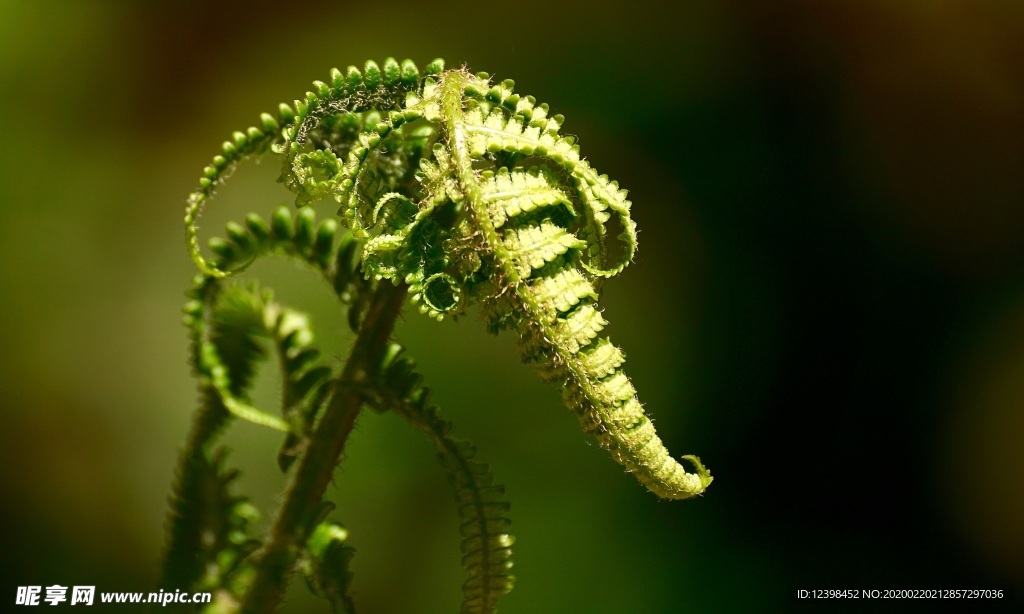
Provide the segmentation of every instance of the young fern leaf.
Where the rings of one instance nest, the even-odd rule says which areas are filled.
[[[183,586],[222,586],[239,564],[260,543],[250,536],[250,525],[259,515],[247,499],[231,495],[228,488],[239,472],[224,468],[225,450],[212,450],[217,437],[231,417],[230,400],[239,398],[251,384],[256,362],[264,356],[247,310],[243,307],[246,297],[238,292],[224,292],[208,278],[199,275],[185,309],[185,323],[189,327],[192,344],[192,367],[200,377],[201,405],[192,428],[188,445],[182,454],[172,495],[168,527],[169,539],[161,584],[167,588],[179,588]]]
[[[168,588],[225,586],[243,561],[259,544],[248,532],[257,512],[246,499],[229,495],[228,487],[238,474],[223,467],[224,450],[212,451],[214,442],[232,416],[289,431],[279,459],[284,469],[294,457],[324,401],[331,369],[318,363],[319,353],[306,315],[273,302],[269,294],[253,286],[227,285],[217,276],[199,274],[184,309],[191,342],[191,363],[200,381],[202,402],[179,466],[168,524],[169,542],[161,585]],[[351,237],[336,242],[337,223],[331,219],[316,227],[312,209],[302,210],[294,219],[285,207],[275,211],[271,225],[254,214],[247,218],[245,227],[231,222],[227,229],[228,240],[212,240],[220,265],[232,266],[274,252],[303,261],[324,275],[344,304],[349,304],[365,282],[356,274]],[[263,340],[272,339],[282,368],[282,419],[252,408],[245,399],[259,361],[266,357]],[[236,596],[245,588],[238,585]]]
[[[512,585],[508,503],[470,444],[449,437],[450,427],[431,406],[410,361],[384,350],[407,293],[427,316],[439,319],[459,314],[478,301],[490,331],[511,330],[519,336],[522,359],[536,363],[543,380],[560,384],[566,404],[616,461],[660,498],[683,499],[701,494],[713,479],[696,456],[682,456],[694,466],[691,473],[668,454],[623,370],[624,354],[602,334],[606,323],[597,304],[601,285],[633,261],[637,235],[626,192],[582,158],[574,138],[561,135],[562,115],[550,115],[548,106],[514,92],[510,79],[495,85],[487,74],[447,69],[436,59],[421,74],[413,62],[386,59],[381,66],[369,60],[362,69],[332,70],[329,82],[314,82],[312,91],[225,142],[188,199],[185,218],[188,251],[200,270],[185,317],[193,339],[192,360],[205,396],[180,472],[169,559],[185,561],[183,579],[195,578],[202,556],[194,538],[202,520],[188,500],[211,474],[208,447],[231,414],[288,433],[278,461],[283,469],[300,458],[279,513],[264,545],[224,581],[244,612],[272,611],[298,559],[314,587],[340,611],[350,610],[348,556],[342,529],[315,513],[361,407],[368,403],[395,410],[434,440],[458,500],[466,570],[463,612],[489,612]],[[357,338],[339,377],[319,365],[308,326],[301,314],[277,305],[257,290],[223,286],[223,279],[271,251],[303,261],[325,276],[345,308]],[[199,249],[198,218],[217,187],[239,162],[261,155],[281,156],[281,180],[295,195],[298,215],[279,208],[268,223],[252,215],[244,225],[228,224],[227,238],[209,241],[215,257],[207,261]],[[245,397],[257,361],[264,355],[258,339],[272,339],[284,374],[282,418],[252,408]],[[341,206],[338,213],[351,236],[336,243],[337,222],[329,220],[317,227],[310,204],[331,198]]]
[[[187,247],[192,258],[203,272],[214,277],[228,276],[227,270],[207,261],[201,254],[198,238],[198,220],[203,208],[212,197],[216,188],[241,161],[270,152],[286,154],[282,178],[287,186],[298,194],[297,201],[301,206],[336,191],[339,175],[338,155],[349,151],[357,141],[353,137],[361,132],[356,128],[380,116],[380,112],[400,106],[406,95],[419,88],[420,76],[415,64],[407,60],[400,65],[389,57],[383,70],[373,61],[367,61],[363,73],[351,65],[345,73],[332,69],[330,83],[314,82],[315,92],[308,92],[303,100],[295,100],[293,105],[280,104],[276,118],[268,113],[261,114],[259,125],[233,133],[232,139],[222,144],[222,153],[214,157],[210,165],[205,167],[197,189],[189,195],[185,218]],[[310,153],[301,151],[302,146],[314,140],[318,148]],[[439,72],[441,68],[432,64],[427,71]]]
[[[284,155],[283,180],[296,194],[300,206],[329,196],[341,204],[340,215],[362,246],[362,269],[369,278],[409,284],[409,293],[423,312],[439,320],[479,300],[491,330],[510,328],[520,336],[523,359],[536,362],[544,379],[561,383],[567,405],[610,454],[652,492],[663,498],[685,499],[702,493],[713,479],[696,456],[683,456],[695,467],[692,473],[668,454],[621,368],[623,354],[601,335],[605,322],[595,302],[601,283],[628,265],[636,250],[636,230],[625,191],[582,158],[573,138],[559,134],[564,117],[550,114],[548,106],[514,92],[512,80],[492,84],[486,72],[473,75],[462,69],[444,71],[442,61],[432,62],[421,79],[413,63],[387,60],[384,69],[369,61],[365,70],[333,71],[330,84],[319,82],[294,109],[283,105],[278,120],[264,116],[259,138],[225,143],[225,155],[216,157],[191,199],[186,217],[189,244],[197,264],[215,274],[222,274],[198,255],[195,224],[198,212],[226,168],[246,156],[271,151]],[[620,230],[618,256],[606,237],[612,219]]]
[[[458,72],[447,75],[440,95],[450,152],[461,192],[466,195],[467,215],[472,218],[509,300],[489,303],[484,308],[493,325],[513,328],[521,335],[523,358],[538,362],[546,379],[561,382],[567,404],[579,416],[585,431],[595,434],[600,444],[647,488],[663,498],[682,499],[701,494],[712,478],[695,456],[682,457],[695,465],[696,473],[689,473],[669,455],[641,406],[627,377],[621,372],[621,353],[605,348],[611,344],[598,338],[605,323],[594,303],[595,288],[584,283],[618,273],[631,260],[635,247],[635,228],[624,192],[580,158],[578,147],[558,134],[562,117],[548,117],[546,105],[535,106],[533,99],[512,98],[511,81],[489,88],[489,81]],[[534,195],[508,199],[504,186],[516,181],[500,181],[474,168],[474,162],[500,152],[537,157],[570,175],[571,183],[565,187],[583,213],[577,229],[559,224],[554,216],[526,215],[516,220],[522,199],[537,207]],[[610,211],[620,217],[626,249],[620,262],[606,262],[605,225]],[[599,349],[618,364],[610,373],[606,363],[598,362],[602,369],[594,369]],[[516,206],[504,205],[505,216],[491,214],[487,201],[511,202]],[[555,207],[565,199],[551,184],[546,206]],[[552,175],[535,174],[534,183]]]
[[[468,576],[462,586],[464,598],[461,610],[464,614],[494,613],[498,599],[512,590],[515,578],[509,572],[512,567],[512,547],[515,538],[508,533],[511,523],[507,516],[510,508],[503,486],[495,485],[488,465],[475,459],[477,449],[469,442],[451,437],[452,424],[440,417],[438,408],[428,403],[429,389],[421,386],[422,378],[415,370],[415,364],[410,358],[403,356],[401,347],[393,344],[386,356],[379,387],[381,405],[393,410],[431,438],[436,447],[438,458],[453,488],[460,523],[462,562]]]
[[[218,275],[205,274],[197,278],[194,294],[198,297],[186,306],[194,341],[194,363],[201,378],[215,390],[230,413],[251,422],[290,433],[282,452],[281,463],[285,468],[293,454],[287,450],[297,443],[297,437],[311,425],[317,408],[322,406],[331,369],[316,362],[320,352],[312,346],[313,334],[305,314],[273,303],[270,294],[230,286],[223,291]],[[243,262],[247,264],[269,253],[277,253],[302,261],[325,276],[343,303],[349,303],[365,284],[354,273],[352,238],[347,238],[335,245],[337,222],[329,219],[317,226],[314,211],[304,207],[294,218],[283,206],[274,212],[270,225],[255,214],[248,217],[246,227],[231,222],[226,226],[230,240],[211,239],[210,243],[218,257],[217,266],[233,266]],[[256,338],[272,338],[280,360],[283,385],[282,419],[251,406],[243,397],[257,362],[265,356]],[[207,333],[206,304],[212,302],[214,325]],[[245,357],[235,362],[225,361],[222,354]]]

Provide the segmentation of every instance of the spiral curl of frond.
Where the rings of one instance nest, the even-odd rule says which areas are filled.
[[[320,354],[313,344],[313,333],[306,315],[275,303],[270,293],[234,286],[224,287],[216,275],[205,274],[197,277],[192,294],[193,299],[185,306],[186,324],[192,332],[194,366],[203,384],[217,393],[228,412],[251,422],[289,433],[280,461],[285,468],[295,452],[290,450],[312,423],[317,409],[322,406],[326,393],[325,383],[331,378],[331,369],[317,362]],[[216,238],[209,240],[218,267],[246,266],[256,258],[275,252],[300,260],[321,273],[345,303],[362,293],[352,287],[365,285],[359,276],[354,275],[353,246],[350,237],[337,243],[338,223],[328,219],[318,226],[313,209],[303,208],[294,217],[283,207],[275,211],[270,224],[255,214],[248,216],[245,226],[232,222],[226,226],[227,239]],[[279,356],[282,373],[282,418],[251,406],[245,397],[256,363],[265,354],[259,342],[261,338],[272,340]]]
[[[173,589],[191,585],[197,589],[227,587],[237,596],[244,592],[245,560],[260,544],[250,533],[258,513],[248,499],[229,494],[229,487],[239,473],[224,467],[225,450],[213,450],[215,441],[232,416],[287,432],[279,459],[283,470],[291,462],[324,402],[333,370],[321,363],[307,315],[275,303],[270,293],[252,285],[229,284],[216,274],[202,273],[195,278],[184,312],[191,343],[191,365],[200,382],[201,404],[180,462],[172,494],[168,528],[169,538],[162,585]],[[276,209],[270,223],[255,215],[248,216],[244,225],[229,222],[224,238],[210,239],[217,267],[245,267],[255,259],[273,253],[300,260],[321,273],[344,304],[354,311],[359,297],[365,295],[365,281],[356,273],[358,261],[352,237],[338,238],[338,223],[330,219],[317,226],[314,211],[306,208],[293,217],[287,208]],[[280,418],[251,406],[246,395],[252,384],[258,362],[266,358],[264,342],[269,341],[278,354],[282,372],[282,414]]]

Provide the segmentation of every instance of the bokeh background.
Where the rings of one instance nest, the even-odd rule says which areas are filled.
[[[604,294],[610,335],[628,354],[627,370],[672,452],[701,454],[717,479],[700,501],[659,502],[581,434],[554,391],[516,360],[512,338],[487,336],[474,315],[440,325],[410,313],[399,329],[460,435],[473,439],[513,501],[518,588],[501,603],[502,612],[786,611],[801,588],[997,588],[1019,604],[1024,587],[1024,77],[1024,4],[1015,1],[689,2],[673,7],[650,4],[407,2],[128,2],[0,1],[0,366],[1,603],[12,605],[17,584],[94,584],[101,590],[147,590],[158,574],[168,489],[196,398],[179,311],[193,271],[183,248],[183,201],[223,139],[339,67],[394,55],[423,65],[436,56],[508,79],[564,115],[591,163],[629,188],[641,234],[638,259]],[[428,442],[392,415],[364,414],[330,496],[353,536],[357,599],[362,612],[455,612],[461,576],[454,504]],[[251,210],[267,213],[287,198],[272,163],[241,168],[203,220],[206,237]],[[289,265],[270,264],[254,270],[282,299],[310,311],[330,352],[341,356],[349,340],[323,286]],[[274,465],[278,437],[239,423],[228,438],[245,487],[262,507],[276,503],[283,481]],[[283,612],[322,611],[299,581]],[[273,381],[259,393],[273,399]]]

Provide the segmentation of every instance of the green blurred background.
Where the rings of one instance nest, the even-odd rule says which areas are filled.
[[[438,324],[410,313],[399,330],[460,435],[472,439],[510,493],[517,544],[517,588],[501,605],[502,612],[786,611],[800,588],[1001,588],[1019,602],[1024,584],[1024,184],[1024,3],[995,1],[691,2],[671,8],[636,1],[622,7],[585,2],[539,4],[254,2],[5,1],[0,2],[0,286],[2,601],[12,605],[16,585],[93,584],[100,590],[147,590],[158,574],[167,492],[196,398],[179,310],[194,270],[183,249],[183,201],[221,141],[338,67],[391,56],[483,69],[552,105],[593,165],[629,188],[641,234],[638,260],[604,292],[610,335],[630,355],[626,367],[673,454],[701,454],[717,479],[700,501],[658,502],[584,436],[558,396],[515,358],[513,339],[488,337],[476,317]],[[330,496],[353,536],[357,601],[364,612],[455,612],[461,575],[454,504],[428,442],[392,415],[363,415]],[[206,237],[251,210],[267,213],[287,199],[273,163],[240,168],[203,221]],[[288,302],[310,311],[331,354],[342,356],[347,340],[326,288],[285,263],[254,270]],[[275,503],[283,481],[274,463],[278,437],[239,423],[228,438],[245,487],[262,507]],[[301,582],[289,594],[284,612],[316,611]],[[259,392],[269,404],[273,382]]]

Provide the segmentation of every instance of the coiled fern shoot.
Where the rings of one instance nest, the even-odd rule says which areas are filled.
[[[451,425],[440,417],[410,360],[390,339],[393,323],[408,294],[421,312],[439,320],[478,304],[491,331],[509,330],[519,338],[522,359],[536,364],[542,377],[562,387],[565,403],[610,454],[652,492],[666,499],[684,499],[701,494],[713,478],[695,456],[683,456],[695,467],[691,473],[665,450],[623,370],[624,354],[601,333],[606,323],[596,303],[602,282],[620,272],[634,258],[636,235],[625,190],[589,166],[571,137],[560,135],[563,118],[530,96],[515,94],[511,80],[493,84],[488,76],[431,62],[422,75],[413,62],[389,60],[331,72],[330,82],[314,82],[314,90],[223,144],[189,199],[185,219],[189,252],[200,269],[185,311],[193,342],[192,363],[200,381],[203,401],[180,466],[172,506],[164,586],[216,590],[215,611],[269,612],[276,607],[288,578],[296,569],[339,611],[352,611],[345,529],[326,519],[331,507],[322,499],[355,419],[363,405],[396,412],[432,439],[455,492],[463,534],[464,612],[490,612],[512,586],[508,502],[470,443],[450,437]],[[276,303],[266,290],[227,282],[233,273],[267,254],[295,258],[321,273],[337,294],[358,340],[340,371],[322,363],[305,315]],[[253,506],[228,492],[232,476],[214,442],[232,416],[285,432],[279,466],[292,474],[284,502],[268,537],[251,536]],[[281,179],[296,196],[297,216],[279,208],[268,223],[255,214],[227,228],[227,238],[210,240],[213,261],[201,255],[196,224],[201,210],[234,166],[249,157],[275,155],[283,161]],[[247,396],[257,360],[266,357],[261,338],[276,349],[284,378],[280,416],[253,407]],[[316,224],[311,204],[337,202],[340,219]]]

